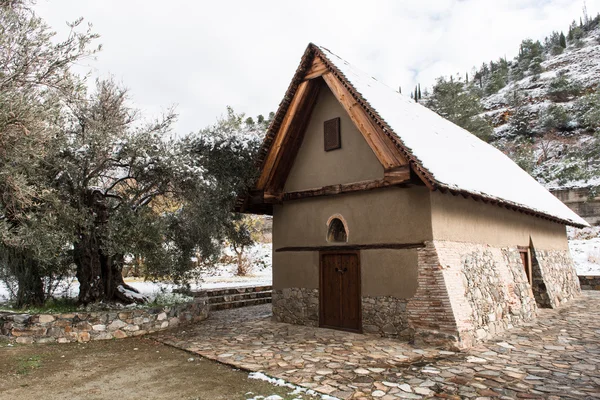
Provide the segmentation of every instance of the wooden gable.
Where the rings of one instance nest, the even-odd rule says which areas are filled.
[[[288,104],[280,124],[274,135],[270,146],[265,156],[257,183],[245,203],[245,207],[248,211],[261,212],[251,205],[280,202],[286,199],[295,199],[305,197],[336,194],[351,191],[367,190],[379,187],[401,184],[410,180],[410,168],[407,160],[392,141],[355,100],[339,77],[331,73],[324,61],[317,53],[313,58],[305,71],[299,70],[295,78],[299,83]],[[305,132],[320,90],[328,90],[332,92],[365,140],[383,167],[385,178],[375,181],[369,181],[319,188],[303,193],[284,193],[284,186],[304,137]]]

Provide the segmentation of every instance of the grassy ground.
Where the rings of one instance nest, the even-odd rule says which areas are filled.
[[[99,341],[83,344],[65,344],[9,346],[7,342],[0,342],[0,399],[86,399],[92,400],[97,399],[204,399],[219,400],[248,399],[260,395],[265,397],[276,394],[285,399],[291,399],[300,397],[289,395],[291,389],[276,387],[266,382],[248,379],[248,374],[214,362],[192,356],[188,353],[145,339],[133,339]]]

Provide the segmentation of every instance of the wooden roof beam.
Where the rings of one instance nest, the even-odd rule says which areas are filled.
[[[384,170],[388,170],[408,164],[408,162],[401,153],[394,143],[387,136],[381,127],[377,125],[361,106],[354,98],[348,90],[336,76],[332,74],[326,74],[321,76],[332,92],[363,136],[378,159],[384,168]]]

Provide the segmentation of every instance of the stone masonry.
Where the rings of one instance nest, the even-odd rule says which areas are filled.
[[[579,276],[580,285],[582,290],[600,290],[600,276]]]
[[[413,330],[408,326],[407,299],[401,299],[390,296],[379,296],[377,297],[362,297],[362,321],[364,333],[371,333],[378,334],[383,337],[407,340],[411,340],[413,335]]]
[[[547,307],[556,308],[580,294],[581,291],[579,281],[573,261],[568,251],[551,250],[551,251],[535,249],[535,243],[532,253],[534,272],[538,272],[544,285],[536,292],[539,296],[538,301],[542,300],[543,306]]]
[[[113,311],[80,312],[57,314],[35,314],[0,313],[0,334],[21,344],[38,343],[48,343],[87,342],[91,340],[119,339],[159,331],[178,326],[182,324],[201,321],[208,317],[209,310],[207,298],[195,298],[193,302],[166,307],[162,307]]]
[[[418,250],[418,285],[416,294],[411,299],[399,299],[387,296],[362,298],[362,327],[364,332],[377,334],[382,336],[455,349],[469,348],[479,342],[489,339],[506,330],[534,319],[537,313],[536,298],[528,279],[517,247],[496,247],[480,244],[446,241],[425,242],[425,247]],[[568,251],[548,251],[532,249],[534,286],[537,292],[544,292],[550,307],[555,308],[580,293],[579,283]],[[312,326],[319,326],[319,289],[286,288],[273,291],[273,313],[275,321]],[[535,286],[536,267],[543,284]]]
[[[425,321],[430,321],[431,317],[423,307],[414,310],[412,299],[409,303],[409,309],[411,313],[410,324],[416,328],[416,338],[422,337],[424,342],[458,348],[467,348],[479,341],[491,338],[496,334],[519,323],[533,319],[537,310],[517,248],[506,248],[502,249],[479,244],[442,241],[434,241],[421,251],[419,268],[421,276],[438,267],[441,277],[437,276],[435,280],[418,289],[423,293],[429,295],[432,303],[442,292],[440,304],[450,303],[444,310],[450,314],[443,317],[447,322],[444,326],[436,322],[430,326],[424,324],[421,315],[425,316]],[[435,338],[439,340],[431,340],[431,332]],[[437,313],[440,314],[444,311],[438,308]],[[437,267],[435,263],[436,256],[438,261]],[[430,294],[435,289],[435,295]]]
[[[285,288],[281,290],[273,290],[272,295],[272,301],[273,317],[275,321],[301,325],[314,326],[319,326],[319,289],[297,288]]]

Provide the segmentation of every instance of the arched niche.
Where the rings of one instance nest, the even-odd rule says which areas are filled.
[[[338,214],[335,214],[328,219],[327,224],[327,234],[326,241],[332,243],[344,243],[348,242],[348,230],[346,222],[342,216]]]

